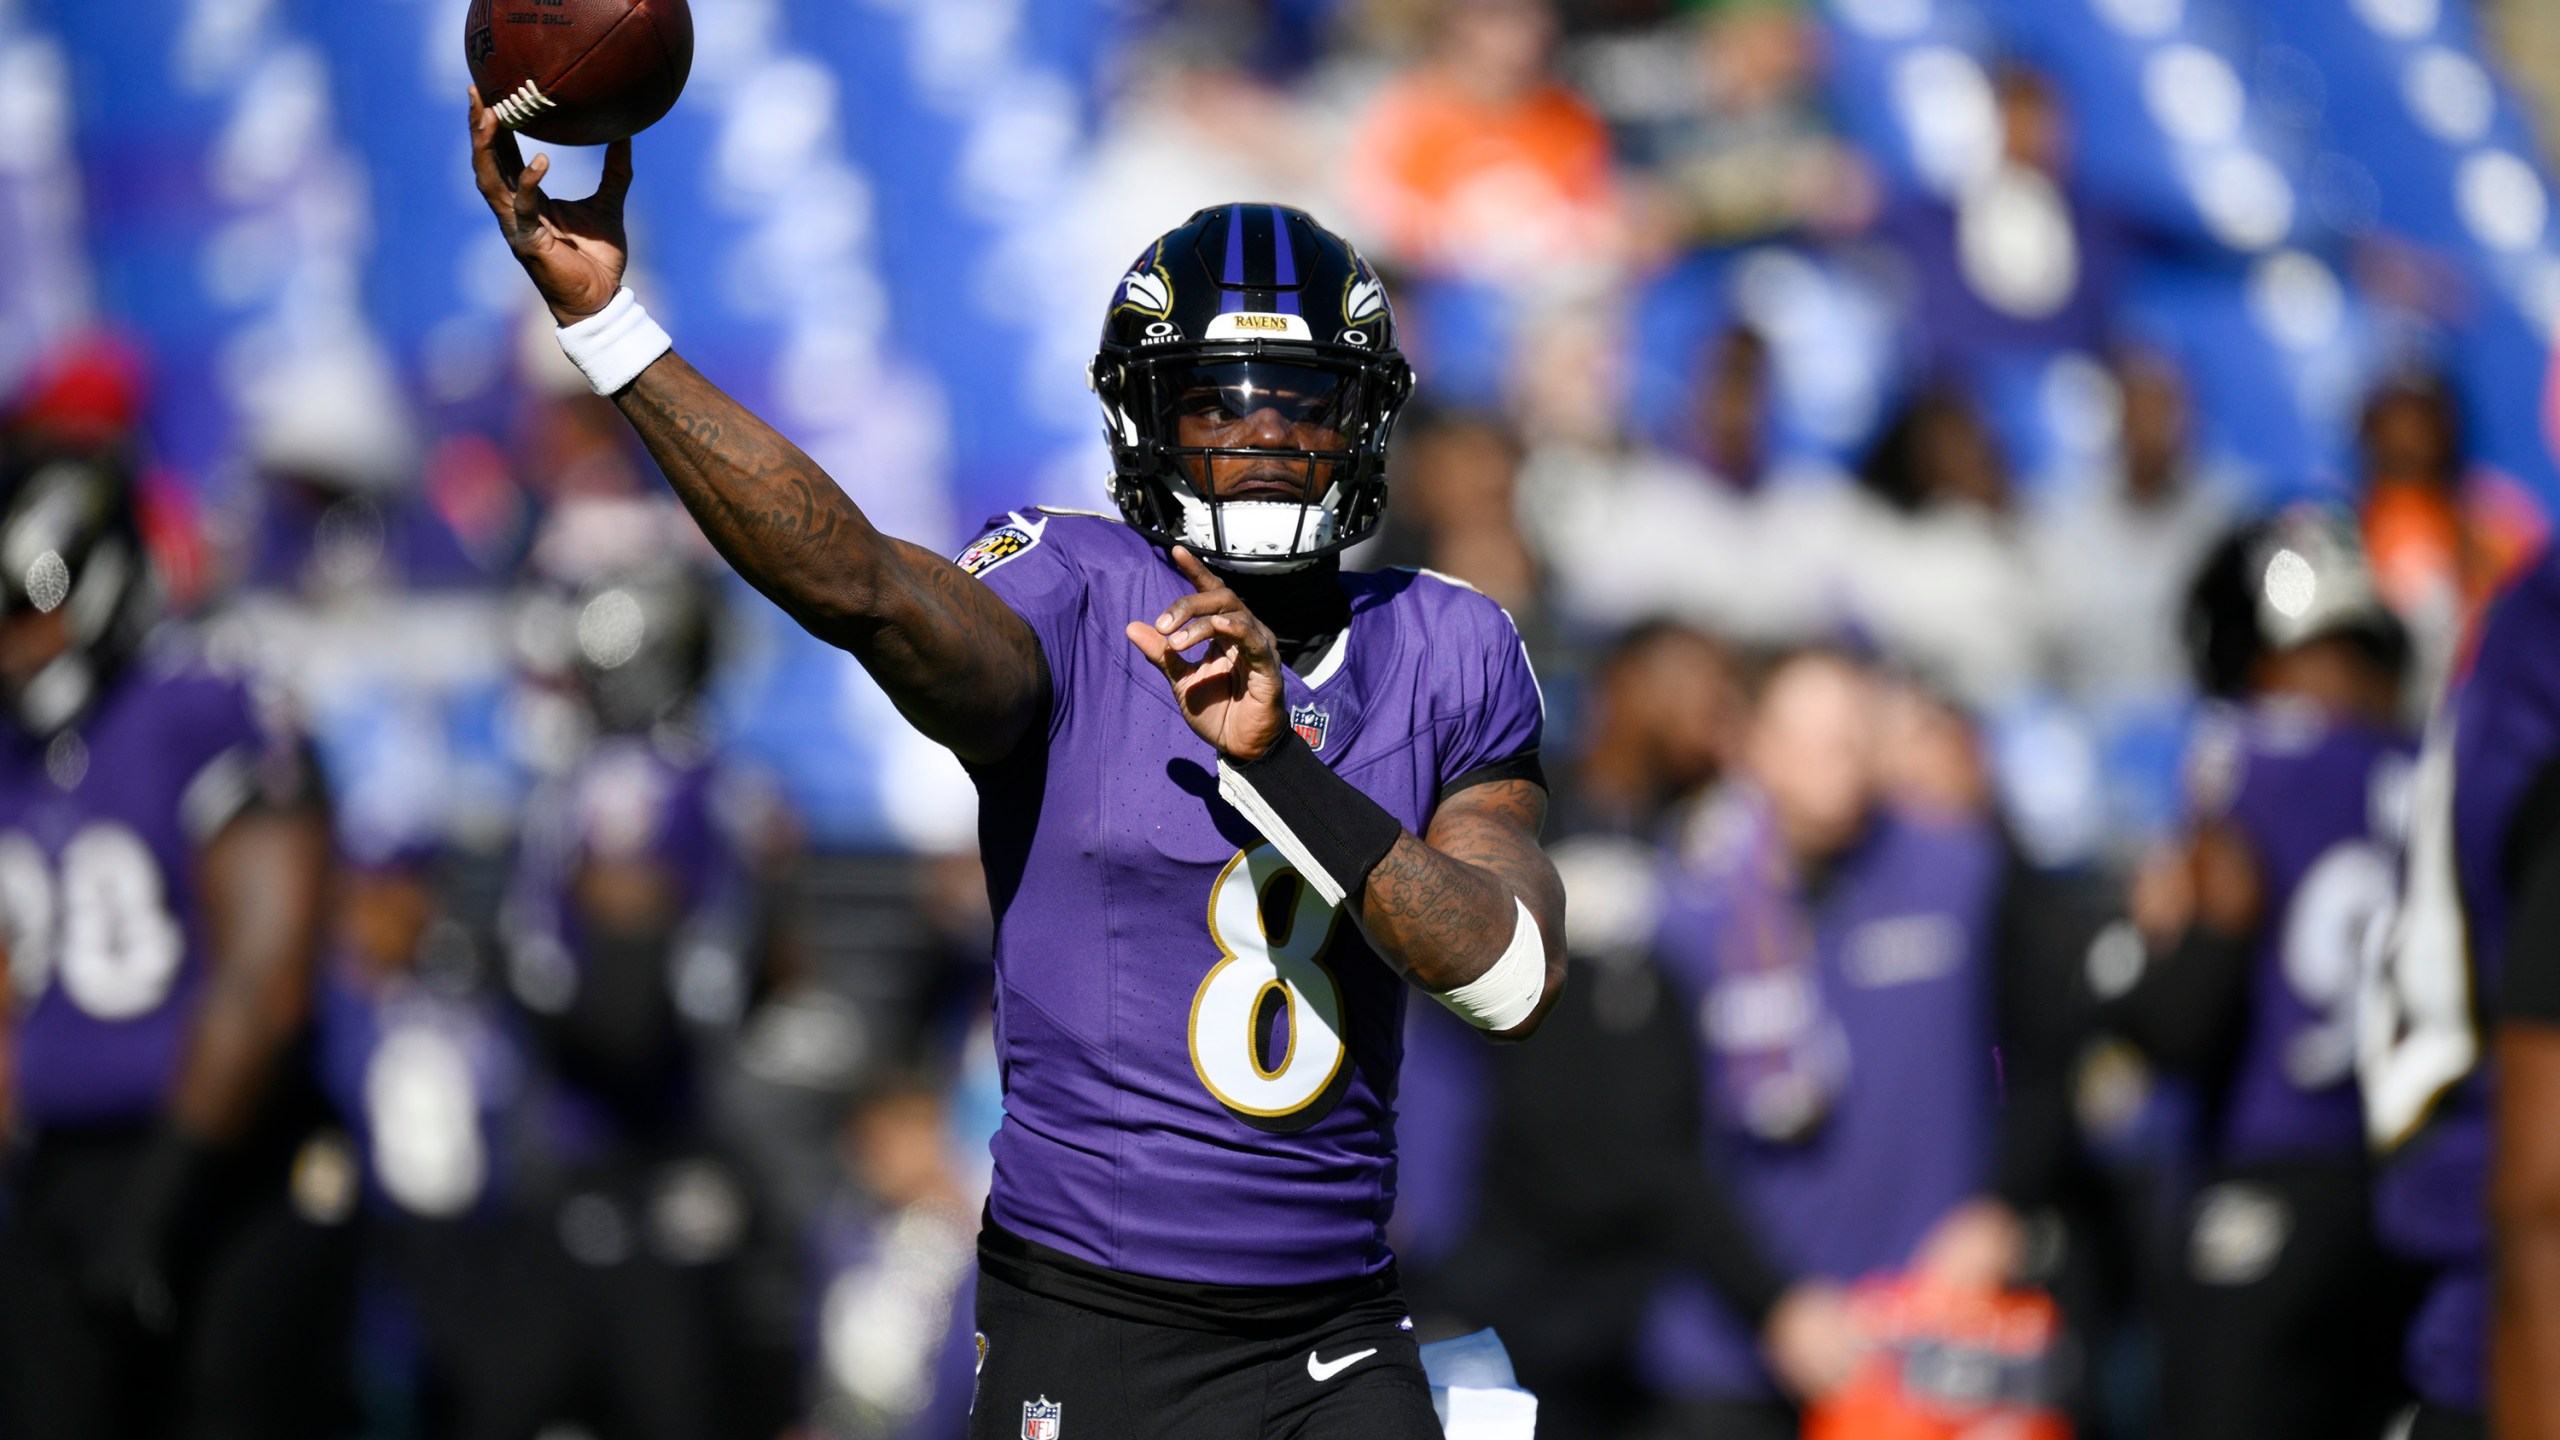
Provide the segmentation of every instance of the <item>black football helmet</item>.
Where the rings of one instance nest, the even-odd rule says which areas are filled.
[[[1383,517],[1386,495],[1385,455],[1392,423],[1413,387],[1386,294],[1376,275],[1350,244],[1292,207],[1237,203],[1203,209],[1147,248],[1116,291],[1089,378],[1103,406],[1114,465],[1111,494],[1130,524],[1163,545],[1181,544],[1211,564],[1246,572],[1296,569],[1367,537]],[[1227,499],[1216,495],[1211,476],[1220,470],[1236,478]]]
[[[2233,530],[2210,552],[2190,588],[2182,624],[2194,678],[2206,694],[2226,699],[2243,696],[2258,659],[2328,636],[2346,636],[2365,648],[2375,661],[2398,674],[2408,662],[2406,630],[2379,597],[2355,521],[2331,507],[2303,503]]]
[[[715,582],[694,566],[671,564],[618,566],[591,575],[581,583],[540,583],[522,602],[518,624],[519,658],[536,678],[564,684],[582,703],[594,730],[609,734],[646,733],[661,722],[683,722],[702,696],[713,668],[721,606]]]
[[[118,453],[45,454],[12,460],[0,474],[0,615],[12,621],[31,615],[60,613],[68,627],[64,649],[20,684],[8,685],[5,699],[13,722],[36,736],[50,736],[80,720],[145,638],[156,609],[153,579],[135,516],[129,466]]]

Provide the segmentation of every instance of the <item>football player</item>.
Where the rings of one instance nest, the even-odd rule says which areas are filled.
[[[2560,1143],[2560,858],[2560,551],[2545,551],[2491,604],[2429,735],[2417,772],[2404,904],[2366,1027],[2361,1073],[2371,1138],[2388,1149],[2375,1207],[2385,1242],[2428,1268],[2428,1288],[2403,1342],[2402,1364],[2421,1401],[2408,1433],[2415,1440],[2560,1436]],[[2494,1045],[2484,1057],[2478,1024],[2492,1018]]]
[[[547,1161],[514,1201],[541,1240],[532,1267],[545,1283],[521,1286],[510,1322],[523,1341],[507,1399],[520,1408],[485,1434],[521,1434],[580,1406],[624,1434],[672,1439],[734,1433],[737,1326],[722,1323],[751,1213],[742,1173],[709,1133],[709,1046],[744,1010],[751,922],[746,844],[723,767],[698,714],[712,664],[718,602],[713,579],[682,563],[617,560],[562,573],[528,600],[518,628],[531,650],[564,663],[548,679],[565,687],[587,739],[530,799],[501,920],[507,982],[532,1038],[532,1116]]]
[[[2489,1201],[2497,1260],[2491,1352],[2491,1433],[2523,1440],[2560,1436],[2560,1226],[2560,671],[2560,552],[2546,552],[2488,612],[2474,664],[2453,715],[2453,848],[2473,959],[2482,969],[2484,990],[2502,964],[2493,1057],[2496,1110]]]
[[[2399,1288],[2374,1239],[2355,1061],[2362,958],[2394,905],[2414,749],[2397,722],[2407,640],[2376,593],[2351,521],[2305,506],[2233,532],[2208,557],[2188,597],[2185,626],[2199,686],[2212,699],[2190,748],[2187,833],[2136,876],[2132,912],[2149,956],[2103,1018],[2165,1070],[2186,1077],[2201,1101],[2204,1172],[2170,1250],[2161,1378],[2165,1417],[2178,1436],[2331,1436],[2379,1433],[2398,1389],[2390,1382]]]
[[[1394,1086],[1408,982],[1497,1037],[1527,1036],[1559,991],[1563,903],[1541,849],[1540,699],[1514,626],[1489,599],[1427,573],[1345,574],[1334,557],[1379,523],[1389,430],[1411,387],[1384,290],[1352,247],[1293,209],[1235,203],[1200,211],[1139,255],[1112,298],[1091,378],[1104,410],[1121,518],[1034,509],[999,519],[954,562],[881,534],[807,457],[686,364],[622,286],[629,144],[612,147],[595,197],[559,203],[475,96],[470,110],[478,184],[594,388],[613,397],[717,548],[802,625],[861,659],[909,720],[973,769],[996,930],[997,1010],[1007,1092],[981,1252],[976,1436],[1435,1436],[1440,1433],[1382,1229],[1394,1196]]]
[[[329,856],[329,823],[308,758],[264,724],[246,686],[190,660],[176,637],[151,633],[151,583],[123,464],[108,456],[60,455],[15,462],[0,487],[0,920],[13,999],[14,1105],[24,1139],[0,1222],[0,1430],[17,1440],[197,1433],[317,1437],[343,1426],[345,1300],[352,1273],[353,1162],[318,1129],[322,1112],[303,1052]]]
[[[1650,953],[1665,839],[1725,764],[1742,706],[1737,661],[1722,643],[1676,622],[1653,621],[1628,630],[1593,664],[1579,713],[1580,750],[1557,785],[1549,851],[1564,881],[1572,918],[1566,992],[1531,1046],[1456,1049],[1457,1020],[1419,1007],[1408,1030],[1397,1223],[1412,1236],[1414,1210],[1455,1230],[1418,1287],[1433,1310],[1499,1329],[1522,1384],[1538,1395],[1541,1423],[1554,1434],[1618,1435],[1646,1413],[1646,1390],[1633,1369],[1634,1342],[1664,1251],[1712,1230],[1727,1197],[1680,1162],[1697,1148],[1686,1010],[1672,1003]]]
[[[1642,1362],[1667,1404],[1660,1435],[1722,1439],[1796,1434],[1790,1401],[1824,1401],[1852,1379],[1862,1356],[1842,1287],[1866,1275],[1908,1267],[1949,1292],[1995,1292],[2018,1261],[2016,1209],[1990,1193],[2018,1193],[1994,1118],[2006,858],[1994,829],[1977,815],[1907,804],[1883,792],[1876,754],[1884,695],[1867,667],[1842,654],[1814,650],[1778,659],[1763,680],[1739,749],[1739,777],[1698,816],[1684,863],[1666,881],[1654,952],[1697,1032],[1694,1128],[1707,1172],[1734,1190],[1733,1214],[1672,1248],[1679,1273],[1654,1297]]]

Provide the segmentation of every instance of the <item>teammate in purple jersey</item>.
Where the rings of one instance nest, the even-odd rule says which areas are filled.
[[[2000,935],[2005,857],[1991,827],[1972,815],[1931,813],[1886,796],[1877,777],[1878,683],[1854,659],[1818,650],[1780,660],[1764,679],[1741,748],[1740,776],[1700,814],[1680,860],[1668,872],[1653,951],[1697,1032],[1699,1143],[1706,1175],[1679,1181],[1690,1202],[1738,1212],[1718,1225],[1728,1233],[1665,1244],[1675,1274],[1654,1297],[1641,1362],[1666,1406],[1659,1434],[1717,1439],[1795,1434],[1790,1402],[1818,1399],[1848,1380],[1859,1356],[1841,1287],[1868,1276],[1915,1267],[1964,1287],[1998,1285],[2015,1259],[2015,1206],[1993,1199],[2005,1158],[1994,1123]]]
[[[343,1223],[354,1185],[345,1149],[316,1136],[321,1111],[302,1052],[328,857],[328,821],[305,757],[262,724],[245,686],[187,659],[175,638],[151,632],[150,582],[123,464],[108,456],[13,457],[0,493],[0,914],[14,1117],[27,1142],[10,1167],[0,1238],[0,1430],[16,1440],[199,1433],[319,1436],[342,1426],[344,1303],[354,1263]]]
[[[2453,711],[2453,842],[2459,889],[2482,994],[2495,996],[2493,1166],[2487,1191],[2496,1261],[2490,1346],[2490,1431],[2524,1440],[2560,1436],[2560,1212],[2560,898],[2560,552],[2546,552],[2495,605],[2485,620],[2476,658]]]
[[[2466,672],[2457,674],[2419,764],[2403,909],[2376,989],[2360,1063],[2371,1137],[2387,1151],[2375,1208],[2386,1242],[2427,1269],[2427,1292],[2404,1340],[2403,1363],[2421,1402],[2409,1434],[2419,1440],[2560,1436],[2560,1176],[2560,963],[2560,686],[2560,552],[2545,552],[2485,612]],[[2493,1049],[2480,1039],[2487,1021],[2495,1021]]]
[[[2306,506],[2237,530],[2212,552],[2190,591],[2185,624],[2200,687],[2211,698],[2191,746],[2187,832],[2145,866],[2135,886],[2133,916],[2151,958],[2105,1006],[2104,1019],[2166,1070],[2186,1078],[2202,1100],[2204,1173],[2171,1245],[2162,1331],[2161,1405],[2173,1434],[2198,1437],[2375,1435],[2400,1397],[2391,1362],[2406,1286],[2374,1242],[2363,1123],[2355,1071],[2363,960],[2394,907],[2414,750],[2397,721],[2407,640],[2376,594],[2350,519]]]
[[[1491,601],[1429,574],[1343,575],[1334,556],[1375,528],[1384,507],[1387,436],[1411,386],[1383,288],[1353,249],[1299,212],[1260,204],[1204,209],[1141,254],[1114,295],[1090,377],[1101,400],[1125,519],[1028,510],[995,524],[953,562],[880,534],[809,459],[686,365],[621,286],[628,143],[611,148],[597,196],[562,204],[474,97],[471,113],[478,184],[595,390],[612,395],[721,553],[810,631],[855,653],[911,722],[969,764],[981,789],[981,839],[997,921],[997,1013],[1007,1098],[981,1255],[976,1436],[1432,1436],[1439,1433],[1382,1230],[1393,1200],[1394,1100],[1405,981],[1504,1038],[1533,1031],[1561,983],[1562,895],[1536,839],[1546,800],[1537,765],[1541,704],[1515,629]]]

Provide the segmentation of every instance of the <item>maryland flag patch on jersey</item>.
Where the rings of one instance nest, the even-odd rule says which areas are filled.
[[[1017,511],[1008,515],[1007,521],[977,538],[956,557],[957,566],[970,576],[981,576],[1039,544],[1047,519],[1027,519]]]

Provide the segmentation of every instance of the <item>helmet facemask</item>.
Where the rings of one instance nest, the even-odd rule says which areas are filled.
[[[1250,572],[1296,569],[1367,536],[1383,513],[1385,445],[1405,386],[1368,356],[1352,362],[1305,354],[1261,353],[1225,348],[1139,356],[1118,366],[1109,383],[1098,382],[1119,463],[1114,496],[1138,527],[1228,568]]]

